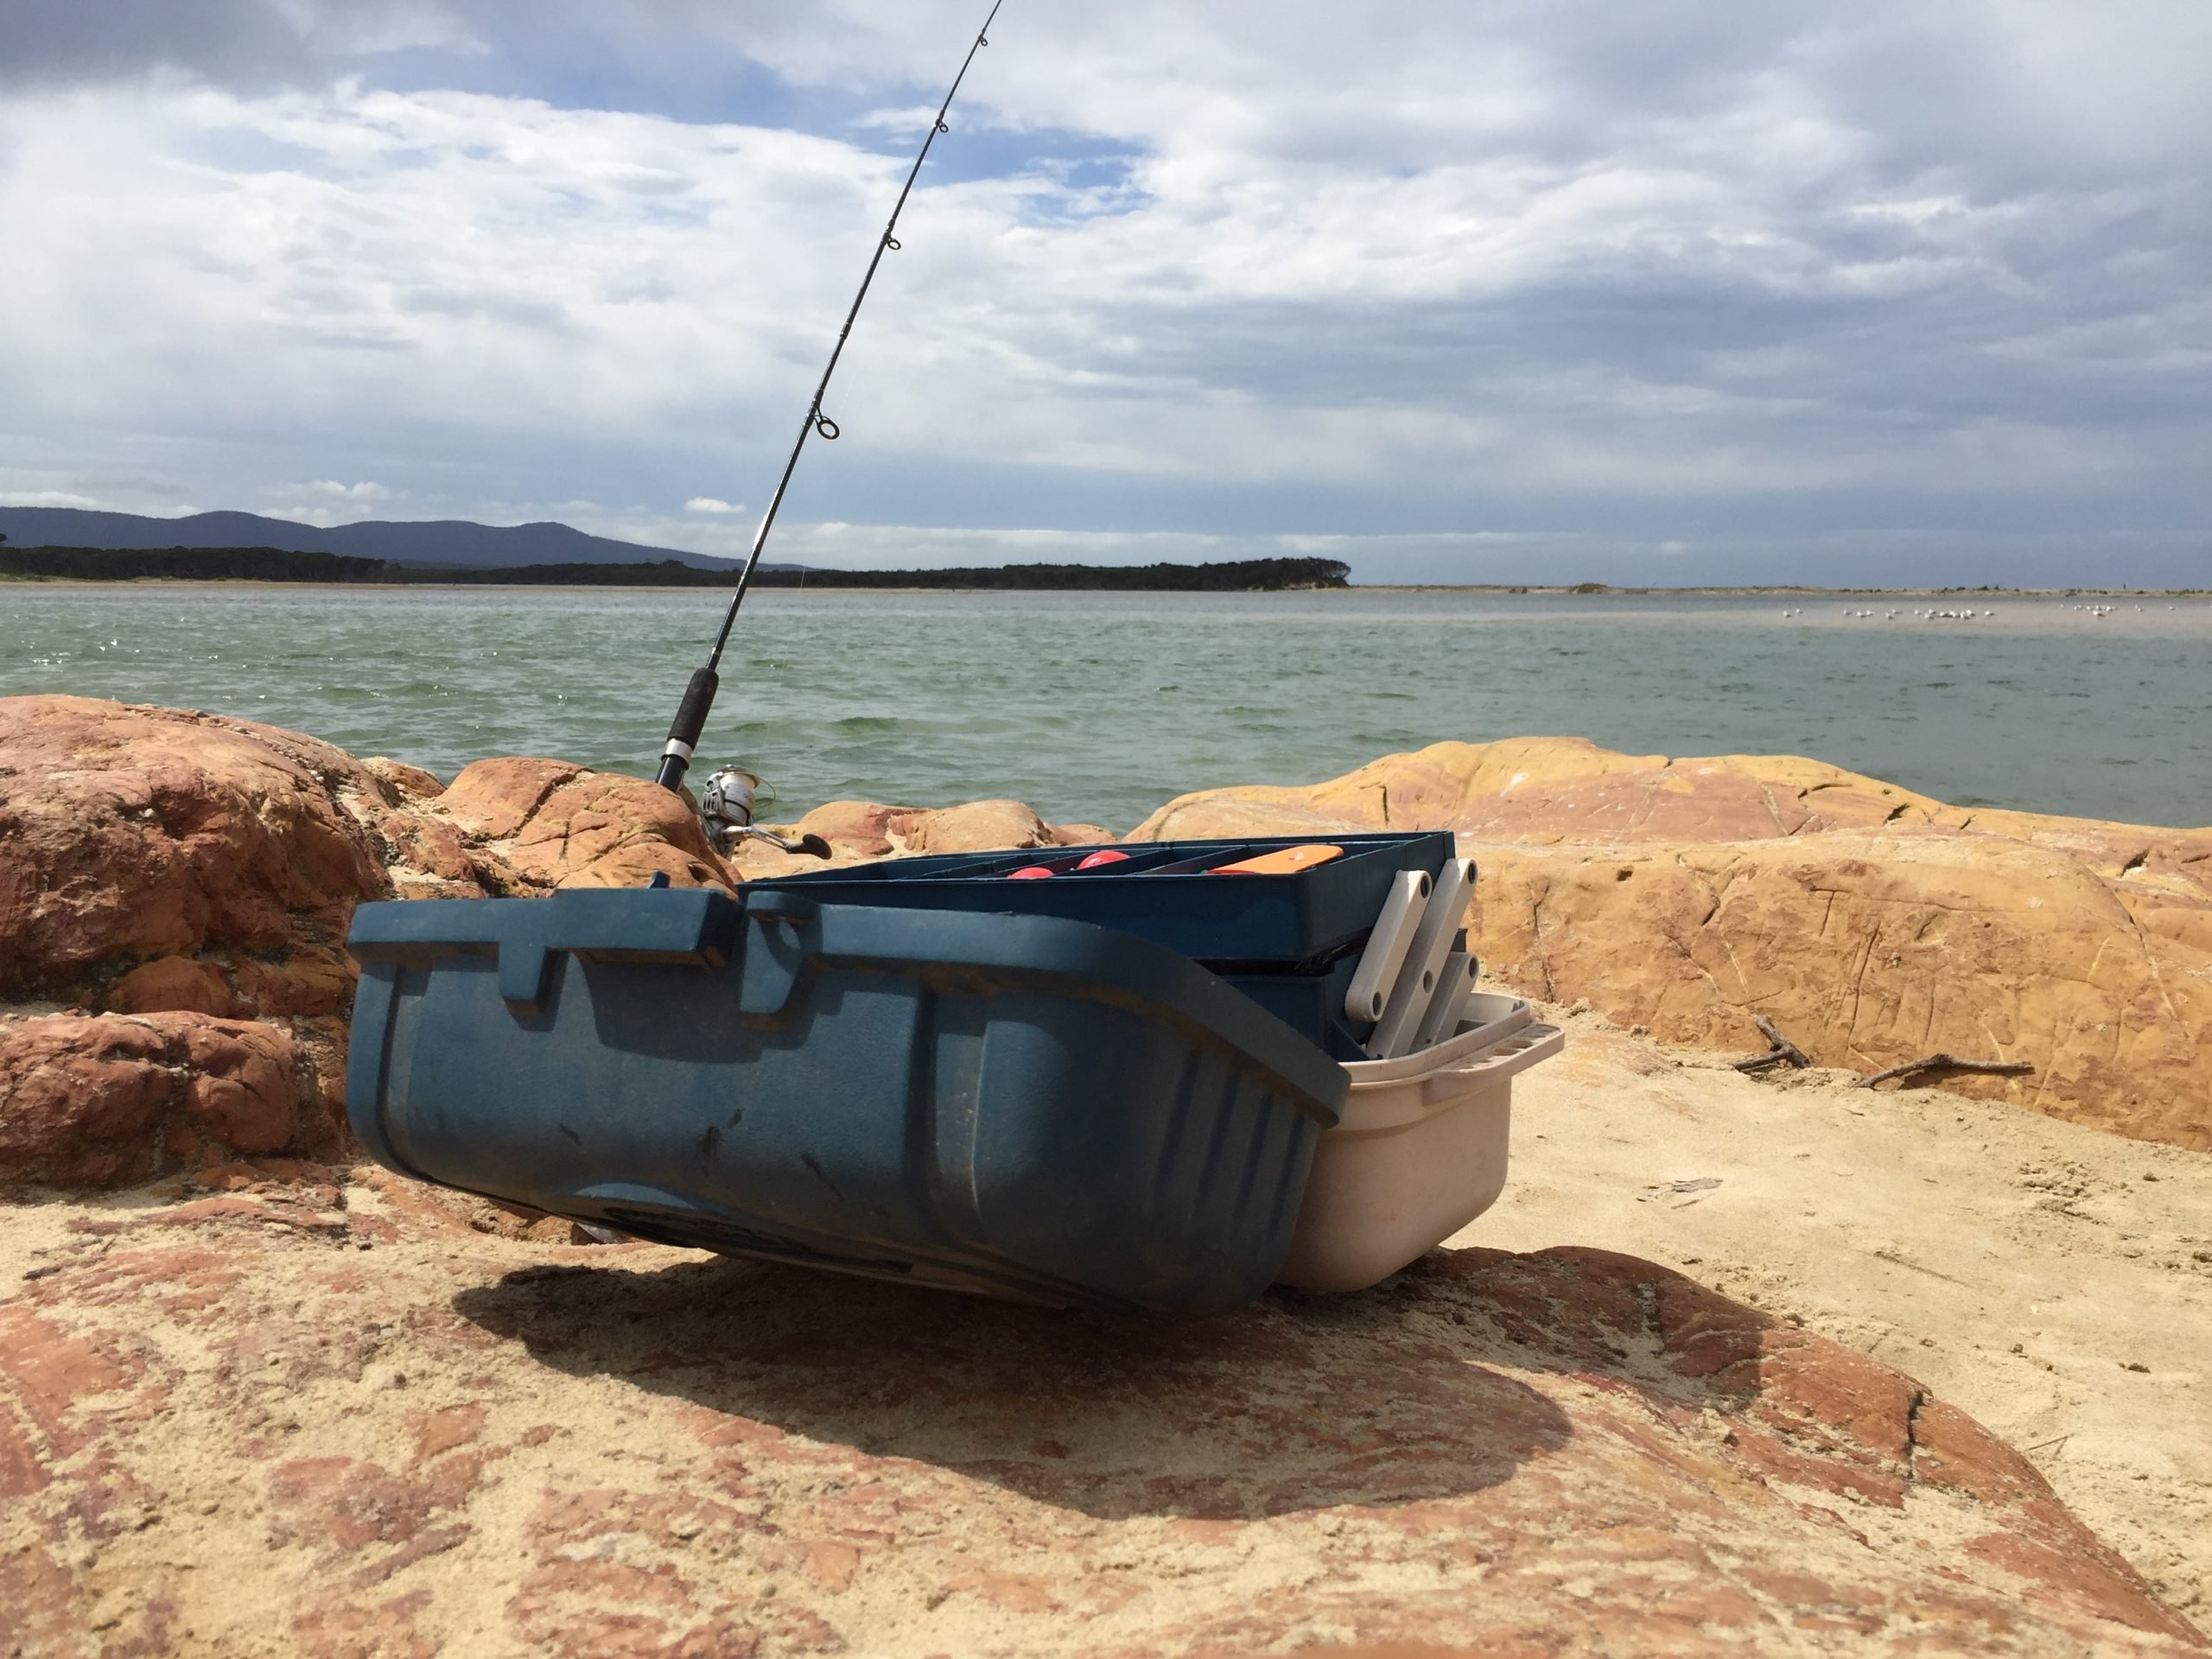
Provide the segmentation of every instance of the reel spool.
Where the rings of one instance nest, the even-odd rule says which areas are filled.
[[[710,776],[698,807],[701,821],[708,838],[717,852],[728,856],[746,840],[758,840],[788,854],[830,859],[834,852],[823,836],[810,834],[792,842],[752,823],[763,781],[758,774],[741,766],[721,767]]]

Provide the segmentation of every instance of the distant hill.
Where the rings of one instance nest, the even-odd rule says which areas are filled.
[[[0,535],[17,546],[91,548],[114,550],[264,548],[291,552],[319,552],[411,565],[507,569],[542,564],[652,563],[672,560],[701,570],[734,571],[736,561],[592,536],[556,522],[494,527],[467,521],[367,521],[323,529],[243,512],[212,512],[176,518],[67,508],[0,506]],[[802,568],[765,564],[764,569]]]

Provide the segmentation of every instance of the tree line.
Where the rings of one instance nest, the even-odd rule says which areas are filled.
[[[887,571],[848,570],[763,571],[756,574],[754,585],[783,588],[885,588],[939,589],[973,589],[1248,592],[1347,587],[1351,567],[1339,561],[1314,558],[1270,558],[1192,565],[1160,563],[1141,566],[1096,566],[1046,563]]]
[[[562,563],[487,568],[412,565],[341,555],[265,548],[131,550],[0,546],[0,576],[96,581],[184,580],[384,585],[458,584],[727,588],[735,571],[701,569],[673,560],[632,563]],[[1124,567],[1039,563],[925,570],[760,569],[754,576],[755,586],[783,588],[1240,592],[1344,588],[1350,567],[1340,561],[1314,558],[1270,558],[1190,565],[1166,563]]]

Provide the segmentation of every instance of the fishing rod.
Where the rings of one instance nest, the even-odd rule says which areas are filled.
[[[718,690],[720,660],[807,439],[817,433],[827,442],[839,437],[838,424],[823,412],[823,397],[885,252],[900,249],[894,228],[936,137],[950,130],[944,118],[977,51],[988,44],[988,31],[1003,0],[995,0],[925,137],[837,335],[827,365],[809,405],[792,449],[760,523],[707,662],[691,675],[662,753],[656,782],[679,793]],[[735,830],[750,825],[751,791],[741,786],[741,804],[733,798],[729,806],[742,817],[723,819]]]

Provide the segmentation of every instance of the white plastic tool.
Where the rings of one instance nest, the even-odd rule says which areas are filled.
[[[1427,872],[1403,871],[1392,885],[1346,992],[1344,1008],[1347,1017],[1357,1024],[1370,1024],[1380,1019],[1405,960],[1425,901],[1430,895],[1432,882]]]
[[[1365,1046],[1370,1056],[1381,1060],[1408,1053],[1421,1020],[1428,1013],[1446,960],[1451,952],[1470,897],[1476,867],[1471,859],[1446,859],[1416,926],[1404,963]]]
[[[1411,1052],[1422,1051],[1459,1030],[1462,1014],[1474,992],[1478,963],[1469,951],[1455,949],[1447,957],[1427,1008],[1414,1033]]]

